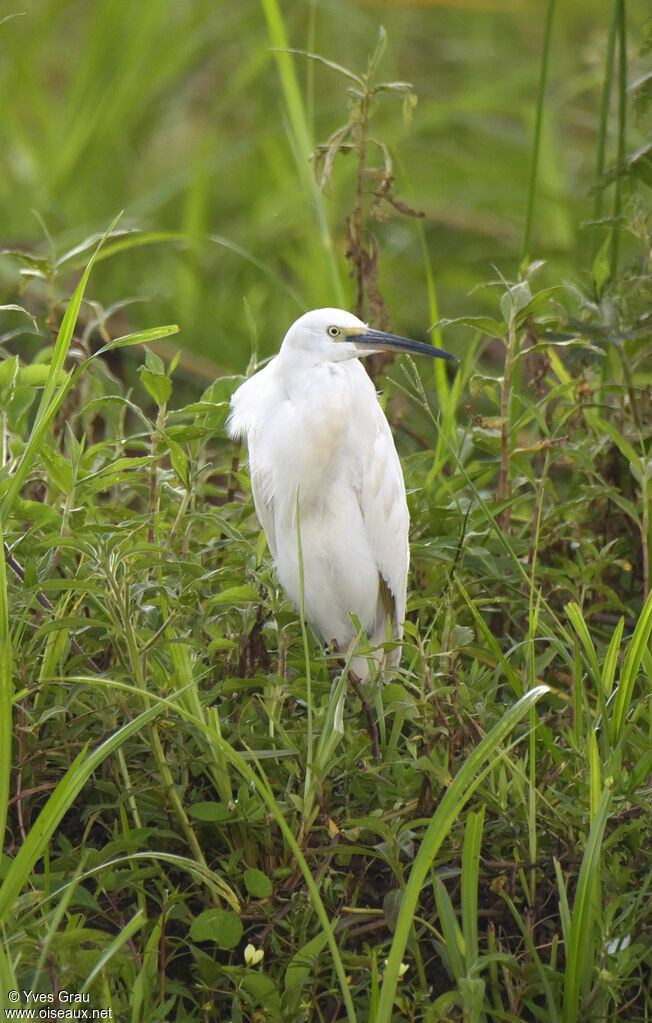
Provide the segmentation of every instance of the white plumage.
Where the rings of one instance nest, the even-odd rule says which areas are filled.
[[[367,328],[356,316],[338,309],[319,309],[305,314],[291,326],[276,357],[239,387],[233,396],[228,430],[232,438],[247,439],[254,504],[283,587],[297,608],[301,601],[297,521],[298,506],[304,582],[304,605],[307,622],[327,642],[335,641],[344,655],[357,635],[350,615],[356,615],[373,648],[389,637],[400,640],[405,616],[409,520],[403,477],[390,429],[376,396],[375,389],[357,356],[388,349],[413,351],[451,358],[436,348]],[[361,678],[369,675],[366,658],[355,657],[351,667]],[[381,652],[376,659],[391,666],[399,663],[399,646],[384,659]]]

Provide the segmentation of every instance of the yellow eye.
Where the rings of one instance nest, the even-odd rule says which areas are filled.
[[[327,328],[327,332],[331,338],[335,338],[339,336],[341,332],[340,328],[334,325]]]

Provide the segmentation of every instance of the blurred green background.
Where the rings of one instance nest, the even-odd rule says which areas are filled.
[[[148,299],[120,309],[110,328],[113,332],[173,321],[181,325],[179,344],[203,357],[202,376],[245,367],[256,331],[262,355],[273,353],[290,322],[304,309],[339,302],[305,169],[307,154],[295,136],[279,74],[273,4],[250,0],[233,3],[210,0],[26,0],[21,14],[0,24],[3,141],[0,150],[0,242],[5,248],[60,253],[107,226],[121,209],[120,229],[179,234],[100,261],[93,275],[92,296],[106,307],[126,297]],[[392,151],[397,197],[427,215],[421,221],[392,212],[373,228],[380,244],[380,284],[397,330],[422,337],[430,321],[423,242],[433,269],[440,316],[482,312],[493,296],[472,288],[500,272],[514,277],[520,263],[547,4],[542,2],[353,3],[342,0],[286,0],[276,26],[291,45],[363,72],[383,24],[389,39],[378,77],[412,82],[419,101],[410,125],[404,125],[400,99],[390,96],[376,110],[372,133]],[[597,134],[612,2],[568,0],[555,10],[531,257],[546,259],[553,282],[579,272],[596,246],[596,230],[583,226],[593,216]],[[347,119],[347,79],[299,54],[286,59],[296,73],[310,145],[323,141]],[[345,220],[353,205],[355,158],[336,159],[331,190],[322,199],[344,303],[352,307],[355,293],[347,268]],[[629,5],[630,81],[640,74],[644,5]],[[18,265],[6,256],[0,262],[2,301],[16,301]],[[615,156],[615,115],[610,122],[607,163]],[[642,126],[629,124],[629,150],[635,150]],[[76,278],[62,274],[55,283],[65,295]]]

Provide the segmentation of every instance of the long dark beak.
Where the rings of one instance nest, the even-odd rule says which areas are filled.
[[[346,338],[363,349],[369,349],[369,355],[373,351],[407,352],[414,354],[431,356],[457,362],[458,360],[455,356],[434,346],[370,328],[364,331],[352,333]]]

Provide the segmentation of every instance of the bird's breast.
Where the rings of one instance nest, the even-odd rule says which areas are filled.
[[[349,474],[353,469],[350,441],[350,430],[355,409],[354,393],[351,378],[345,367],[327,365],[296,376],[292,380],[277,408],[265,440],[265,446],[269,448],[265,464],[278,466],[277,498],[284,495],[278,493],[278,488],[296,501],[297,488],[302,506],[308,506],[324,500],[334,479]]]

